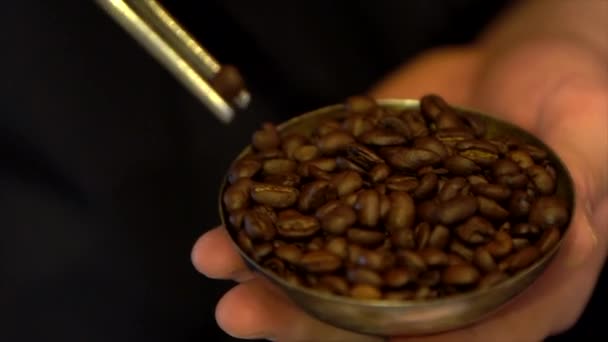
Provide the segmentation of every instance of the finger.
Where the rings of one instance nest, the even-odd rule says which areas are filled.
[[[382,338],[361,335],[335,328],[319,321],[306,314],[291,303],[285,294],[260,277],[242,284],[238,285],[226,294],[220,301],[216,309],[216,319],[220,327],[229,334],[237,338],[246,339],[267,339],[283,342],[311,342],[315,341],[334,342],[350,341],[355,342],[381,342]]]
[[[238,281],[243,281],[253,278],[253,273],[248,270],[241,257],[237,252],[232,242],[230,237],[224,227],[220,226],[213,229],[202,235],[194,245],[191,255],[191,259],[194,266],[198,271],[210,278],[217,279],[232,279]]]

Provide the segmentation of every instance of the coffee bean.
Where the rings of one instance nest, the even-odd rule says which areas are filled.
[[[337,156],[336,159],[336,165],[338,169],[338,170],[345,171],[354,171],[361,174],[365,174],[366,172],[365,170],[358,165],[351,161],[345,157],[341,156]]]
[[[422,97],[420,101],[420,107],[423,114],[430,120],[435,121],[443,111],[449,108],[448,104],[446,103],[444,99],[439,96],[435,94],[429,94]]]
[[[323,230],[331,234],[339,235],[344,233],[350,227],[356,222],[357,218],[355,211],[350,207],[345,205],[339,204],[335,208],[325,215],[321,220],[321,226]]]
[[[362,245],[376,245],[380,243],[384,240],[385,236],[384,232],[353,228],[349,228],[346,233],[348,240],[354,243]]]
[[[441,272],[438,270],[430,270],[425,272],[424,272],[418,276],[417,280],[419,285],[423,287],[433,287],[439,284],[441,280]]]
[[[434,173],[428,173],[423,176],[419,184],[413,192],[413,197],[417,199],[426,199],[432,196],[437,188],[438,182],[438,176]]]
[[[298,197],[299,192],[296,188],[260,183],[256,183],[251,186],[250,194],[252,199],[259,204],[267,205],[274,208],[285,208],[289,207],[295,203]]]
[[[293,158],[299,162],[303,162],[315,159],[319,157],[320,157],[320,152],[317,146],[313,145],[302,145],[294,149],[293,156]]]
[[[390,193],[389,197],[391,205],[386,218],[386,226],[389,231],[393,231],[407,229],[411,229],[416,219],[416,210],[414,201],[410,195],[405,192],[397,192],[399,191]]]
[[[459,142],[455,145],[455,148],[460,151],[475,150],[482,151],[496,155],[499,153],[498,148],[494,145],[487,141],[478,139],[470,139],[472,140],[467,140]]]
[[[545,228],[553,226],[560,228],[565,226],[569,220],[569,216],[567,206],[564,200],[555,196],[550,196],[546,197],[541,197],[534,201],[530,210],[529,218],[529,222],[542,228]]]
[[[429,286],[420,286],[416,291],[414,295],[414,300],[427,300],[431,299],[436,298],[438,294],[436,290],[432,290]]]
[[[461,225],[456,228],[456,232],[460,239],[470,244],[482,244],[488,242],[495,235],[495,231],[491,223],[485,219],[479,216],[473,216]]]
[[[294,155],[296,150],[301,146],[305,145],[309,143],[308,138],[301,134],[297,133],[290,133],[284,137],[281,146],[282,150],[287,158],[291,159],[295,159]]]
[[[450,237],[450,230],[446,226],[442,225],[436,225],[433,229],[430,235],[428,242],[428,246],[435,248],[444,249],[448,245]]]
[[[453,129],[443,129],[436,132],[434,136],[438,139],[443,143],[449,146],[455,146],[458,142],[475,139],[475,137],[472,132],[468,130],[459,128]]]
[[[435,153],[424,149],[400,147],[389,147],[381,149],[381,154],[385,157],[388,164],[399,170],[408,171],[415,171],[422,167],[436,164],[440,162],[440,157]]]
[[[538,162],[547,159],[548,155],[547,151],[539,147],[529,144],[524,144],[526,145],[521,145],[520,148],[528,153],[534,160]]]
[[[352,193],[342,198],[341,201],[344,204],[349,206],[354,207],[358,198],[359,194],[362,190],[357,191],[359,192]]]
[[[285,263],[281,260],[277,258],[270,258],[263,262],[262,266],[276,275],[280,277],[284,276],[286,272],[286,268]]]
[[[339,200],[331,200],[324,204],[316,210],[315,215],[315,217],[321,220],[329,213],[339,206],[343,205],[343,203]]]
[[[481,184],[487,184],[489,183],[487,179],[484,176],[480,175],[471,175],[467,177],[467,181],[474,187]],[[492,196],[489,196],[486,194],[487,197],[492,198]],[[507,190],[509,190],[508,187]]]
[[[296,170],[296,162],[289,159],[284,159],[278,158],[276,159],[268,159],[263,162],[262,170],[265,175],[282,175],[292,173]]]
[[[287,187],[297,187],[300,185],[301,177],[294,173],[287,173],[289,174],[273,175],[269,175],[264,177],[262,183],[269,184],[277,185]]]
[[[475,136],[475,137],[480,138],[484,136],[487,131],[486,125],[483,119],[476,115],[467,113],[461,113],[461,117],[467,126],[471,129]]]
[[[513,192],[513,193],[509,202],[509,211],[511,215],[515,218],[519,218],[528,217],[530,210],[532,206],[533,198],[525,191],[521,190],[517,190]]]
[[[520,167],[513,161],[509,159],[499,159],[493,164],[492,169],[493,175],[495,178],[499,178],[501,176],[516,175],[520,173],[521,171]]]
[[[559,241],[561,236],[561,233],[559,229],[555,227],[549,227],[544,230],[542,235],[538,241],[536,245],[542,254],[549,252]]]
[[[299,263],[303,268],[309,272],[316,273],[322,273],[331,272],[336,270],[341,267],[342,261],[339,257],[331,253],[326,251],[319,250],[317,251],[312,251],[307,253],[302,256]]]
[[[253,248],[252,254],[254,255],[254,259],[258,261],[269,255],[273,252],[273,248],[272,243],[268,242],[263,242],[265,243],[256,244]]]
[[[318,251],[323,249],[324,247],[324,239],[321,237],[317,236],[310,240],[306,246],[307,251]]]
[[[477,195],[483,196],[496,201],[502,201],[508,199],[511,195],[512,191],[506,186],[498,184],[482,183],[472,185],[472,191]]]
[[[455,285],[459,286],[466,285],[470,285],[474,284],[478,282],[480,278],[480,274],[478,270],[474,267],[469,265],[452,265],[454,266],[449,266],[442,272],[441,279],[443,283],[451,285]]]
[[[277,222],[277,231],[279,235],[288,238],[299,238],[308,237],[314,235],[320,228],[320,223],[315,217],[311,216],[297,215],[299,216],[287,217],[279,218]]]
[[[465,127],[463,122],[459,115],[450,108],[446,108],[446,109],[442,111],[439,115],[434,121],[438,130],[447,129],[461,129]]]
[[[302,165],[310,166],[314,166],[324,171],[329,172],[333,172],[337,167],[337,162],[335,158],[319,158],[306,162]],[[305,177],[309,175],[308,174],[300,174]],[[304,172],[305,173],[305,170],[301,170]]]
[[[360,224],[364,226],[372,227],[376,226],[379,220],[380,214],[380,200],[378,192],[374,190],[363,190],[359,195],[355,204],[355,208],[358,212],[358,219]]]
[[[381,221],[386,219],[391,207],[391,201],[387,195],[383,194],[381,195],[380,196],[380,217]]]
[[[318,137],[322,137],[331,133],[337,131],[341,129],[341,127],[340,123],[336,120],[329,119],[323,121],[316,130],[316,134]]]
[[[324,136],[320,137],[316,144],[320,152],[325,155],[332,155],[346,148],[350,144],[355,141],[354,137],[348,133],[343,131],[334,131],[329,133]]]
[[[473,260],[474,264],[478,266],[481,270],[487,273],[493,271],[497,267],[493,257],[488,251],[488,250],[482,247],[480,247],[475,250],[475,252]]]
[[[386,188],[391,191],[409,192],[413,192],[417,188],[419,184],[418,180],[413,176],[397,175],[393,175],[386,180]]]
[[[554,193],[556,185],[554,179],[545,168],[539,165],[533,165],[527,169],[528,176],[529,176],[536,188],[542,195],[551,195]]]
[[[435,224],[439,223],[438,218],[438,213],[440,208],[436,201],[431,200],[427,200],[419,204],[416,209],[416,215],[423,221],[431,224]]]
[[[515,271],[520,270],[530,265],[536,261],[540,256],[540,252],[538,248],[534,246],[529,246],[522,249],[508,257],[505,261],[508,264],[507,269],[510,271]]]
[[[262,165],[260,161],[253,159],[241,159],[234,163],[230,169],[228,175],[228,179],[231,184],[235,183],[238,179],[245,178],[250,178],[255,176],[257,172],[261,169]]]
[[[521,189],[525,188],[529,180],[527,176],[522,173],[517,174],[509,175],[503,175],[496,178],[496,182],[499,184],[505,185],[513,189]]]
[[[375,100],[368,96],[359,95],[355,96],[348,97],[345,101],[345,106],[348,111],[352,113],[359,114],[368,114],[372,112],[377,108],[377,104]]]
[[[240,73],[237,68],[231,65],[223,65],[217,73],[211,78],[210,82],[210,86],[221,96],[226,100],[230,101],[238,95],[245,87],[245,83]]]
[[[336,190],[329,182],[320,180],[305,184],[302,188],[298,201],[298,207],[301,212],[306,212],[318,209],[321,206],[329,201],[334,200],[337,196]]]
[[[445,145],[438,139],[434,137],[430,136],[424,136],[418,138],[414,140],[414,147],[427,150],[435,153],[439,156],[441,160],[443,160],[448,157],[448,152]]]
[[[416,242],[418,249],[423,249],[427,247],[429,243],[431,232],[431,226],[426,222],[421,222],[421,223],[417,225],[414,231]]]
[[[513,249],[516,251],[518,251],[530,245],[530,241],[526,238],[512,238]]]
[[[481,168],[472,160],[459,155],[455,155],[448,158],[444,160],[443,166],[447,169],[453,174],[459,176],[467,176],[481,171]]]
[[[400,250],[396,252],[397,262],[401,265],[406,267],[417,274],[418,273],[426,271],[427,267],[426,263],[425,263],[423,258],[417,253],[409,250]]]
[[[436,248],[424,248],[419,251],[419,255],[424,259],[426,265],[430,267],[435,267],[444,266],[448,264],[448,258],[447,254],[440,249]]]
[[[459,155],[473,161],[476,165],[484,167],[489,167],[499,158],[499,154],[493,153],[478,149],[469,149],[460,152]]]
[[[384,160],[379,156],[372,150],[364,145],[358,144],[351,144],[346,147],[346,155],[347,159],[358,165],[364,169],[369,170],[378,164],[384,163]]]
[[[229,221],[233,228],[237,229],[237,230],[241,228],[244,216],[244,214],[248,211],[245,209],[240,209],[232,212],[229,217]]]
[[[378,125],[383,128],[394,132],[405,138],[411,137],[412,135],[406,122],[400,118],[396,116],[386,116],[379,119]]]
[[[303,253],[300,247],[294,244],[285,244],[275,249],[275,255],[281,259],[286,261],[292,264],[297,264],[301,258]]]
[[[319,278],[319,283],[327,287],[331,292],[336,294],[345,295],[349,293],[349,287],[348,283],[344,278],[332,275],[326,275]]]
[[[253,240],[269,241],[273,239],[277,231],[269,215],[265,215],[258,211],[250,210],[244,216],[244,227],[245,231],[249,237]]]
[[[362,268],[349,268],[346,273],[347,275],[347,279],[351,282],[355,284],[365,284],[380,287],[383,283],[382,277],[376,272],[368,269]]]
[[[368,120],[364,114],[352,114],[347,117],[344,121],[342,125],[342,129],[348,132],[354,136],[357,137],[369,130],[373,129],[373,124]]]
[[[482,277],[480,281],[479,280],[478,288],[481,289],[486,289],[495,286],[509,278],[508,275],[500,271],[494,271],[490,273],[489,273]]]
[[[534,165],[534,161],[528,152],[523,150],[513,150],[515,151],[511,151],[507,154],[509,158],[513,161],[518,164],[518,166],[522,169],[527,169]]]
[[[361,176],[357,172],[353,171],[344,171],[334,176],[331,181],[331,184],[336,188],[338,196],[342,197],[358,190],[362,187],[363,183]]]
[[[401,267],[391,269],[384,273],[384,284],[390,287],[395,288],[399,288],[404,286],[411,282],[414,278],[413,274],[406,268]]]
[[[494,235],[494,239],[487,244],[486,244],[485,248],[492,256],[496,258],[500,258],[505,256],[512,252],[513,246],[513,242],[510,235],[506,232],[501,230]]]
[[[240,247],[246,252],[249,253],[253,253],[253,243],[250,238],[244,230],[240,231],[239,232],[237,236],[237,242]]]
[[[376,300],[382,298],[382,294],[379,289],[373,286],[364,284],[357,284],[351,288],[350,294],[353,298],[357,299],[368,300]]]
[[[470,249],[461,243],[453,239],[449,246],[449,251],[459,256],[468,262],[472,262],[474,255],[474,251]]]
[[[331,237],[327,242],[325,246],[325,249],[330,252],[338,256],[343,259],[346,259],[348,255],[348,244],[345,238],[343,237]]]
[[[508,218],[509,212],[501,206],[495,201],[491,199],[487,198],[483,196],[477,196],[478,209],[479,213],[484,217],[490,220],[502,221]]]
[[[472,216],[477,210],[478,205],[475,197],[471,196],[458,196],[450,200],[440,203],[436,213],[439,223],[446,225],[450,225],[466,219]]]
[[[224,193],[223,197],[223,201],[226,208],[229,212],[233,212],[242,209],[246,208],[249,204],[249,192],[253,184],[250,178],[240,178],[227,188]]]
[[[255,132],[252,137],[252,144],[257,150],[262,151],[267,151],[277,149],[280,143],[280,138],[277,130],[275,126],[269,123],[265,123],[262,125],[262,129]]]
[[[457,196],[468,183],[465,178],[461,177],[456,177],[450,179],[444,183],[439,192],[438,197],[439,201],[447,201],[452,199]]]
[[[364,133],[358,137],[359,141],[366,145],[385,146],[398,145],[402,144],[406,142],[406,138],[402,135],[396,132],[390,130],[382,129],[373,129]]]
[[[392,254],[387,252],[378,251],[374,250],[361,249],[356,253],[358,253],[356,258],[353,263],[360,266],[376,271],[383,271],[389,268],[393,267],[396,261],[396,257]]]
[[[409,138],[423,137],[429,135],[429,130],[424,119],[422,115],[417,111],[405,110],[407,111],[402,112],[401,116],[403,120],[408,128]]]
[[[450,253],[448,255],[448,265],[460,265],[465,264],[468,262],[465,260],[460,256],[456,254]]]
[[[529,223],[519,223],[517,224],[511,228],[511,235],[514,236],[523,237],[527,238],[534,237],[540,235],[541,231],[539,227]]]
[[[414,249],[416,246],[415,235],[413,230],[409,229],[400,229],[392,231],[391,235],[390,240],[394,246],[401,248],[408,249]]]
[[[389,166],[385,164],[378,164],[374,166],[373,166],[369,172],[369,176],[372,181],[372,182],[377,183],[381,182],[388,178],[391,172],[391,170]]]

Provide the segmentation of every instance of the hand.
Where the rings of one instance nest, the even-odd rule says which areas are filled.
[[[475,107],[491,113],[500,113],[506,118],[536,133],[560,154],[572,173],[577,186],[577,207],[571,232],[567,237],[566,243],[553,264],[541,278],[521,296],[490,317],[471,327],[439,335],[416,338],[393,338],[394,341],[515,341],[537,341],[568,328],[575,323],[585,306],[605,259],[608,215],[607,166],[608,145],[606,135],[608,124],[608,109],[605,102],[606,84],[588,84],[576,80],[568,81],[524,105],[515,98],[508,98],[518,91],[508,92],[506,87],[494,88],[490,91],[478,91],[477,84],[487,86],[495,82],[515,80],[531,70],[515,62],[519,56],[514,56],[509,63],[496,67],[500,72],[485,74],[485,81],[478,78],[483,56],[479,51],[467,48],[440,50],[428,53],[399,70],[377,87],[373,94],[378,97],[417,98],[429,92],[438,93],[452,103]],[[224,229],[220,226],[203,235],[195,245],[192,255],[193,263],[199,271],[211,278],[232,279],[240,283],[221,299],[215,311],[218,324],[228,333],[239,338],[263,338],[285,342],[324,341],[383,341],[376,337],[360,335],[331,327],[303,313],[273,286],[248,271],[234,250]],[[542,107],[532,109],[537,103],[542,103]]]

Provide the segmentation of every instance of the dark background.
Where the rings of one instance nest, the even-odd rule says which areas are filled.
[[[192,269],[188,253],[199,234],[218,224],[216,202],[219,180],[231,160],[262,120],[280,121],[298,113],[338,101],[351,94],[361,92],[398,65],[428,47],[470,41],[508,2],[479,0],[362,1],[164,1],[167,7],[221,62],[239,65],[256,100],[229,126],[221,125],[139,46],[90,1],[59,1],[10,1],[0,13],[0,69],[0,230],[0,341],[233,341],[217,328],[213,315],[215,303],[232,283],[207,280]],[[606,302],[605,294],[598,290],[578,325],[559,340],[597,336],[599,328],[593,319]],[[606,285],[605,271],[599,289]]]

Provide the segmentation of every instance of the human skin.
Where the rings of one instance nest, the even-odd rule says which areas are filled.
[[[468,46],[442,48],[424,53],[394,72],[369,92],[377,98],[417,98],[428,93],[438,93],[451,103],[475,108],[513,122],[537,135],[557,152],[570,170],[576,186],[576,208],[571,229],[558,256],[539,280],[513,301],[482,321],[470,327],[434,336],[416,337],[392,337],[391,341],[520,341],[539,341],[570,328],[579,318],[589,299],[606,258],[608,231],[608,44],[602,37],[608,37],[608,29],[604,23],[608,16],[608,2],[603,0],[569,1],[528,1],[509,13],[476,42]],[[227,333],[240,338],[263,338],[281,341],[383,341],[381,338],[356,334],[332,327],[309,316],[296,307],[275,287],[248,272],[232,246],[223,227],[217,227],[204,234],[193,248],[192,259],[196,268],[208,277],[235,280],[240,283],[220,300],[216,309],[216,317],[219,324]]]

